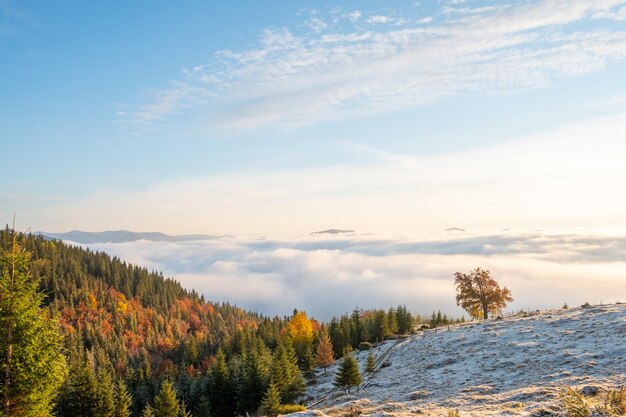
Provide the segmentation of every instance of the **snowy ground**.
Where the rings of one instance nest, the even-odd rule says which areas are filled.
[[[466,325],[448,330],[427,331],[400,341],[389,341],[375,349],[378,356],[391,349],[387,366],[381,368],[359,389],[349,394],[332,392],[332,378],[336,365],[328,369],[326,375],[319,375],[317,385],[308,388],[309,407],[330,416],[361,415],[423,415],[442,416],[450,409],[459,409],[462,416],[539,416],[558,415],[559,393],[565,386],[584,386],[617,387],[626,383],[626,304],[620,304],[540,312],[526,317],[518,316]],[[367,353],[360,352],[356,355],[363,369]],[[308,414],[322,414],[310,410]]]

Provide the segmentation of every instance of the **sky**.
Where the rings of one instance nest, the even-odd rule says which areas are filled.
[[[311,232],[332,227],[387,237],[427,235],[456,226],[482,237],[512,229],[521,234],[550,230],[569,235],[582,228],[595,228],[597,236],[626,224],[626,34],[626,0],[559,0],[477,1],[473,0],[292,2],[107,2],[0,0],[0,143],[4,158],[0,168],[0,217],[8,224],[16,214],[18,228],[59,232],[71,230],[112,230],[157,231],[173,234],[196,233],[297,241]]]

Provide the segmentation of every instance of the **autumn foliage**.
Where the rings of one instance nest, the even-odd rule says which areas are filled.
[[[457,304],[467,311],[474,318],[488,318],[489,313],[496,314],[506,307],[507,303],[513,301],[510,291],[506,287],[500,288],[498,284],[490,275],[490,271],[477,268],[468,274],[457,272],[454,274],[457,293],[456,299]]]

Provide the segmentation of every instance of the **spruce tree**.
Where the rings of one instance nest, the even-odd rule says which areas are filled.
[[[362,341],[361,337],[363,329],[363,326],[361,320],[361,310],[356,306],[352,313],[351,318],[351,330],[350,334],[352,346],[358,346],[361,341]]]
[[[398,332],[398,325],[396,313],[394,309],[393,308],[389,308],[387,315],[387,320],[388,324],[389,332],[390,335],[397,334]]]
[[[179,417],[192,417],[191,411],[190,413],[187,409],[187,407],[185,401],[181,401],[180,406]]]
[[[253,413],[259,408],[269,382],[271,361],[272,359],[268,349],[260,339],[255,339],[251,342],[242,364],[241,373],[237,391],[238,395],[238,412],[242,415],[246,413]]]
[[[308,347],[302,362],[301,368],[304,375],[308,380],[315,380],[315,369],[316,361],[314,356],[312,347]]]
[[[112,378],[108,371],[104,369],[100,369],[97,373],[97,396],[98,402],[97,411],[94,417],[114,417],[115,405],[114,393],[115,389],[113,383]]]
[[[379,310],[376,314],[375,320],[376,324],[377,335],[381,341],[384,341],[386,337],[387,337],[391,334],[390,332],[387,315],[384,310]]]
[[[70,374],[61,389],[59,397],[57,399],[56,414],[65,417],[74,417],[93,416],[97,415],[99,402],[99,397],[98,386],[95,374],[88,359],[79,354],[70,368]]]
[[[221,348],[217,352],[215,364],[211,368],[209,373],[208,394],[208,400],[210,415],[213,417],[232,417],[236,411],[236,407],[235,388],[232,382],[230,373],[226,362],[226,358]]]
[[[10,231],[12,242],[9,250],[3,250],[0,257],[0,366],[2,373],[0,380],[0,398],[2,415],[8,417],[16,416],[45,415],[50,413],[54,396],[66,376],[66,363],[61,347],[61,338],[56,321],[49,317],[48,312],[42,308],[44,294],[38,291],[39,279],[30,275],[29,264],[30,254],[21,248],[16,231]]]
[[[130,417],[131,413],[132,398],[128,391],[126,385],[122,379],[118,379],[118,380],[115,386],[115,396],[114,394],[115,406],[114,417]]]
[[[365,370],[366,373],[371,374],[375,371],[376,359],[372,351],[370,350],[368,354],[367,359]]]
[[[155,417],[155,414],[153,408],[149,405],[147,405],[144,409],[142,415],[142,417]]]
[[[333,384],[338,387],[345,389],[349,392],[352,387],[357,386],[362,383],[362,378],[359,369],[358,363],[352,354],[346,354],[343,358],[336,372]]]
[[[316,359],[317,365],[323,368],[325,374],[327,369],[334,361],[333,352],[333,348],[327,330],[323,329],[320,341],[318,345],[316,355]]]
[[[399,305],[396,311],[397,318],[398,324],[398,330],[400,334],[412,333],[414,329],[413,328],[414,319],[409,311],[405,305]]]
[[[276,415],[281,403],[280,393],[278,388],[275,383],[270,383],[261,403],[260,411],[263,415],[272,416]]]
[[[293,401],[299,395],[304,392],[306,386],[301,372],[297,364],[297,359],[295,351],[289,339],[287,339],[279,344],[272,358],[272,365],[270,371],[270,381],[275,384],[279,392],[281,399],[286,403]]]
[[[167,380],[162,383],[159,392],[154,399],[152,407],[155,417],[179,417],[180,409],[180,404],[176,396],[176,393],[171,382]]]

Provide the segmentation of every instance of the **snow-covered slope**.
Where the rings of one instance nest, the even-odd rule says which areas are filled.
[[[330,415],[344,415],[349,411],[355,415],[400,415],[421,414],[437,416],[444,415],[448,409],[459,409],[462,416],[509,415],[550,415],[556,412],[559,401],[558,395],[564,386],[590,386],[617,387],[626,383],[626,304],[540,312],[529,315],[522,315],[446,329],[431,330],[398,342],[390,341],[377,348],[378,356],[392,348],[387,360],[388,366],[380,368],[361,388],[349,394],[336,392],[325,398],[329,394],[334,367],[318,378],[318,384],[309,388],[310,405],[324,398],[320,403],[309,407]],[[366,355],[361,352],[357,355],[363,369]]]

